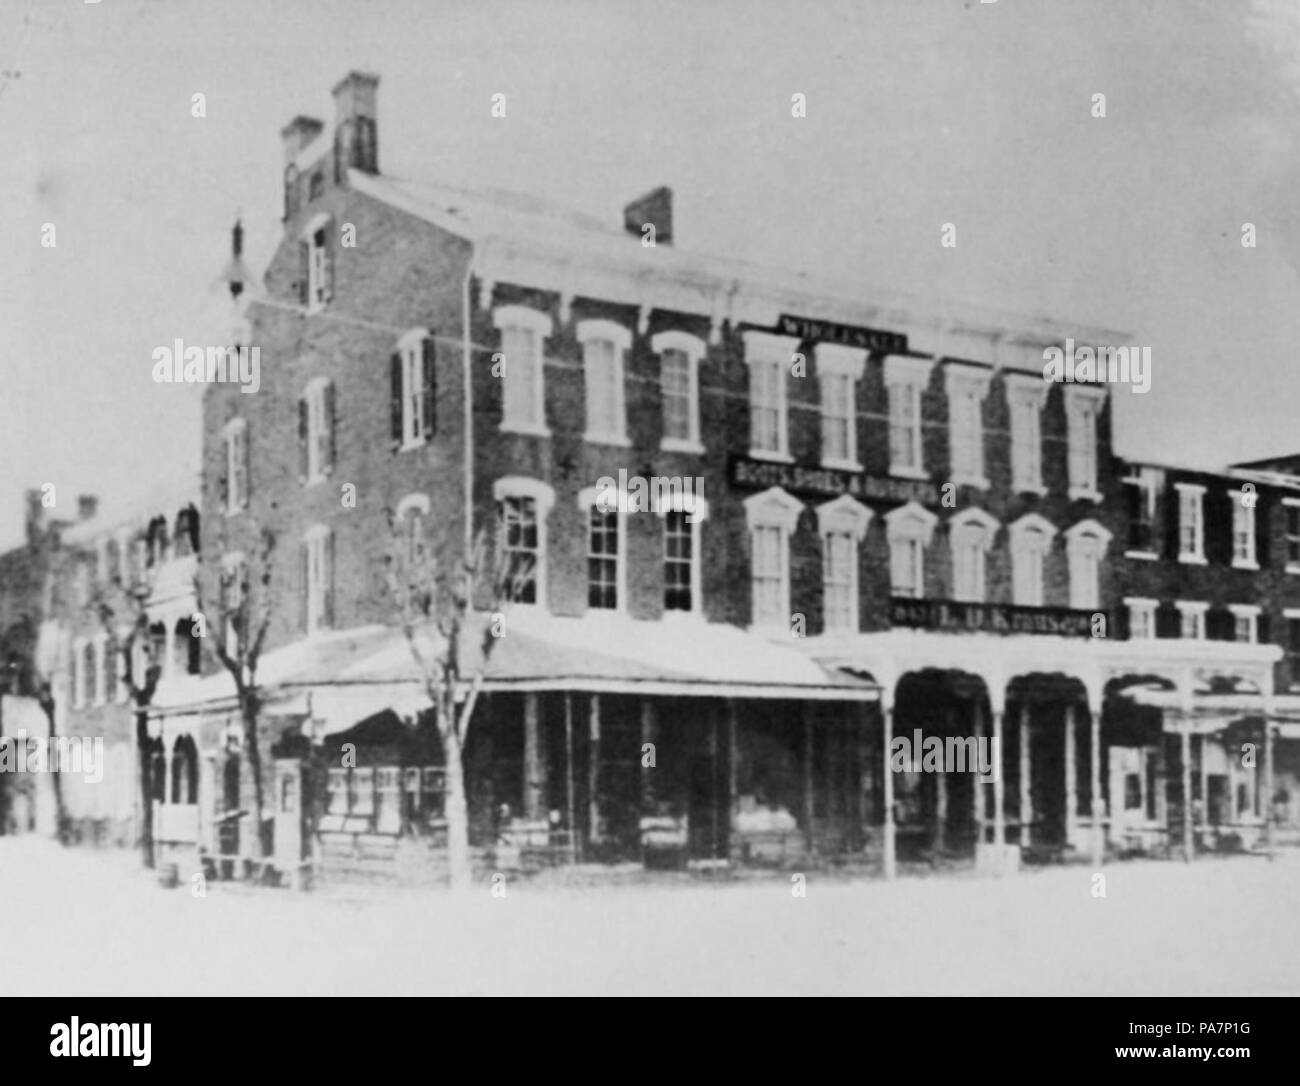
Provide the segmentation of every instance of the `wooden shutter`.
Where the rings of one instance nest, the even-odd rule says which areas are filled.
[[[1268,495],[1260,491],[1256,497],[1255,519],[1256,560],[1261,569],[1266,569],[1269,565],[1270,519],[1271,510]],[[1264,640],[1262,633],[1259,640]]]
[[[326,457],[324,468],[326,474],[332,473],[335,466],[337,454],[337,441],[336,392],[334,383],[330,381],[324,388],[324,419],[327,430]]]
[[[1272,640],[1270,626],[1270,616],[1266,609],[1261,611],[1257,618],[1257,626],[1256,630],[1257,640],[1260,644],[1268,643]]]
[[[333,243],[333,223],[331,219],[322,229],[324,241],[323,250],[323,303],[331,302],[333,296],[334,276],[335,247]]]
[[[403,412],[402,389],[403,382],[402,369],[402,357],[400,353],[394,353],[390,360],[390,388],[391,392],[390,425],[390,436],[394,443],[400,445],[403,438]]]
[[[306,396],[298,398],[298,474],[300,483],[305,483],[309,470],[309,439],[310,435],[309,412],[309,405]]]
[[[1234,501],[1240,501],[1239,497],[1235,498],[1208,488],[1202,497],[1206,559],[1212,563],[1230,564],[1232,560],[1234,543],[1233,539]]]
[[[325,628],[332,629],[334,625],[334,536],[332,531],[323,539],[323,559],[322,563],[323,589],[322,597],[323,603],[323,623]]]
[[[308,241],[304,240],[299,243],[299,276],[298,287],[299,303],[304,306],[309,304],[310,261],[310,246]]]
[[[1164,529],[1165,535],[1164,544],[1166,558],[1177,561],[1179,554],[1179,540],[1181,496],[1179,491],[1172,486],[1167,486],[1162,496],[1164,503]]]
[[[422,340],[422,388],[424,423],[423,435],[426,440],[432,437],[436,431],[435,419],[436,401],[436,343],[431,335]]]

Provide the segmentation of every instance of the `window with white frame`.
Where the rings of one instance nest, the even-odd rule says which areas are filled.
[[[658,510],[664,520],[664,610],[666,614],[702,614],[701,581],[701,525],[708,515],[708,504],[701,496],[672,495],[669,502]]]
[[[890,550],[891,596],[922,599],[925,594],[924,562],[925,551],[931,540],[938,517],[915,502],[910,502],[884,515],[888,545]]]
[[[799,346],[798,339],[747,330],[744,334],[746,360],[750,372],[749,403],[751,427],[750,456],[757,458],[788,460],[787,378],[793,357]]]
[[[1205,487],[1197,484],[1175,483],[1179,503],[1178,522],[1179,562],[1201,564],[1205,562],[1203,502]]]
[[[1041,413],[1046,401],[1049,385],[1039,377],[1023,374],[1007,374],[1004,378],[1004,389],[1007,401],[1011,429],[1012,489],[1018,493],[1043,494]]]
[[[1066,385],[1064,389],[1067,423],[1069,494],[1070,499],[1098,500],[1098,419],[1106,394],[1105,389],[1079,385]]]
[[[1139,466],[1131,469],[1129,474],[1122,480],[1125,499],[1125,507],[1127,528],[1126,557],[1155,559],[1154,525],[1156,498],[1160,482],[1160,472],[1148,466]]]
[[[395,519],[401,532],[406,561],[413,568],[418,566],[426,556],[425,522],[429,512],[430,504],[428,496],[424,494],[409,494],[400,501],[395,511]]]
[[[624,357],[631,344],[631,333],[624,326],[608,320],[586,320],[578,323],[576,330],[578,341],[583,345],[587,425],[585,437],[588,442],[603,444],[628,445],[626,425]]]
[[[522,306],[501,306],[494,310],[494,321],[500,333],[503,368],[503,410],[502,429],[542,436],[550,435],[545,420],[544,347],[546,338],[552,334],[552,321],[548,314]]]
[[[970,365],[949,362],[944,367],[945,385],[949,415],[950,459],[950,478],[954,483],[987,489],[989,482],[985,474],[984,455],[983,403],[988,391],[992,371]]]
[[[334,385],[328,378],[317,378],[309,382],[299,402],[299,474],[305,483],[320,482],[333,469],[334,453]]]
[[[986,572],[987,558],[1000,526],[996,519],[982,509],[970,507],[950,519],[948,525],[953,574],[953,599],[964,602],[984,602],[986,598]]]
[[[1020,606],[1040,607],[1044,605],[1044,564],[1057,529],[1048,521],[1037,514],[1026,514],[1009,526],[1012,562],[1013,602]]]
[[[1228,608],[1233,617],[1234,641],[1253,644],[1258,642],[1258,617],[1262,608],[1258,605],[1229,604]]]
[[[856,632],[859,628],[859,550],[873,513],[864,505],[847,494],[817,506],[816,513],[823,549],[823,624],[827,632]]]
[[[1209,606],[1207,602],[1177,601],[1175,605],[1180,615],[1180,637],[1189,640],[1204,640],[1206,635],[1206,614]]]
[[[434,435],[436,428],[436,340],[428,329],[416,328],[403,335],[390,359],[390,440],[403,450],[425,445]]]
[[[1252,570],[1258,569],[1256,549],[1256,520],[1254,503],[1247,504],[1245,497],[1239,489],[1228,489],[1227,494],[1233,510],[1233,554],[1232,565],[1236,568]]]
[[[884,364],[884,377],[889,404],[890,473],[894,475],[913,478],[926,478],[923,461],[921,405],[923,392],[928,383],[932,364],[932,359],[892,355],[886,358]]]
[[[862,379],[867,351],[863,349],[819,342],[815,349],[815,355],[821,402],[821,461],[826,467],[855,471],[862,470],[858,460],[856,395],[857,383]]]
[[[544,604],[546,600],[546,517],[554,502],[554,490],[540,480],[510,475],[494,482],[494,500],[498,503],[500,543],[504,564],[507,598],[516,605],[531,605]]]
[[[306,631],[310,634],[331,628],[333,624],[333,535],[325,525],[315,525],[304,536],[305,600]]]
[[[608,493],[597,488],[585,488],[578,496],[579,506],[586,518],[587,595],[589,609],[620,611],[626,608],[625,514],[619,511],[624,504]]]
[[[1070,582],[1070,607],[1081,610],[1096,610],[1100,605],[1100,568],[1111,538],[1111,533],[1096,520],[1085,520],[1074,525],[1065,532],[1067,556]]]
[[[224,429],[225,459],[226,472],[225,479],[225,510],[227,514],[233,514],[248,507],[249,476],[248,423],[240,417],[230,421]]]
[[[746,498],[744,503],[751,544],[752,611],[751,625],[755,627],[788,627],[790,620],[790,570],[789,541],[803,509],[802,503],[781,488],[774,487]]]
[[[660,379],[663,425],[661,447],[666,451],[703,452],[700,438],[699,365],[706,352],[704,342],[695,336],[676,331],[657,333],[651,340],[652,349],[660,358]]]
[[[330,258],[326,226],[323,225],[309,233],[306,244],[308,248],[308,311],[314,311],[323,307],[329,299],[331,283],[329,262]]]
[[[1300,499],[1283,498],[1285,546],[1285,568],[1287,573],[1300,573]]]
[[[1123,601],[1128,611],[1129,625],[1129,639],[1136,640],[1154,639],[1156,635],[1156,613],[1158,606],[1158,600],[1147,598],[1126,597]]]

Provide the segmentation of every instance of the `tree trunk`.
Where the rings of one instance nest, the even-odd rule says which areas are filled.
[[[56,808],[56,839],[62,844],[67,844],[69,827],[67,823],[67,816],[62,793],[60,768],[57,762],[57,752],[49,767]],[[58,734],[55,719],[55,705],[51,699],[41,699],[41,706],[48,720],[48,736],[51,741],[55,740]],[[50,742],[46,749],[56,751],[55,743]]]
[[[454,723],[443,735],[446,774],[445,813],[447,824],[447,851],[450,884],[452,891],[467,892],[472,883],[472,869],[468,837],[468,810],[463,761],[463,750]]]
[[[144,711],[136,711],[136,739],[140,770],[141,794],[141,835],[140,839],[143,866],[150,869],[154,868],[153,841],[152,795],[152,766],[148,740],[147,715]]]
[[[264,801],[264,790],[260,752],[258,741],[257,712],[246,705],[244,712],[245,741],[253,777],[254,791],[254,803],[255,831],[259,858],[271,855],[272,842],[266,840],[263,825]]]

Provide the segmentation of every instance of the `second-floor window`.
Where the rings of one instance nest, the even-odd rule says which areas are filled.
[[[856,389],[864,371],[866,350],[822,343],[816,347],[816,361],[821,400],[822,461],[826,466],[850,470],[860,470],[857,451],[857,424]]]
[[[751,545],[752,625],[759,627],[785,627],[790,621],[790,572],[789,539],[795,529],[803,507],[797,499],[780,488],[772,488],[745,499],[745,506]]]
[[[227,513],[234,513],[248,507],[249,495],[249,465],[248,428],[245,419],[235,419],[228,424],[224,432],[226,470],[225,479],[225,508]]]
[[[333,470],[335,455],[335,398],[333,382],[322,378],[311,382],[299,402],[299,478],[308,483],[321,480]]]
[[[544,342],[551,333],[552,321],[547,314],[521,306],[501,306],[494,309],[494,320],[501,336],[500,359],[494,357],[494,365],[502,366],[499,374],[503,387],[503,429],[543,436],[549,434],[545,420]]]
[[[1075,609],[1094,610],[1101,606],[1100,569],[1110,538],[1110,532],[1095,520],[1086,520],[1071,527],[1066,533],[1066,540],[1070,582],[1070,606]]]
[[[1154,477],[1148,469],[1138,468],[1123,480],[1127,529],[1126,550],[1135,556],[1154,556],[1154,523],[1156,488]]]
[[[1042,455],[1041,412],[1046,400],[1048,385],[1038,377],[1019,374],[1007,374],[1004,378],[1004,388],[1007,400],[1011,426],[1012,488],[1017,492],[1041,493],[1043,489],[1042,480]]]
[[[845,495],[817,507],[818,530],[823,544],[823,598],[824,628],[828,631],[856,632],[859,627],[859,549],[872,515],[871,511],[850,496]]]
[[[1239,490],[1229,489],[1227,493],[1233,512],[1233,552],[1232,563],[1235,568],[1257,569],[1256,544],[1256,525],[1255,508],[1253,504],[1247,504]]]
[[[1097,448],[1098,418],[1105,395],[1105,390],[1081,385],[1068,385],[1064,390],[1067,420],[1069,495],[1072,499],[1080,498],[1094,500],[1098,499],[1098,453]]]
[[[923,458],[921,405],[931,366],[931,360],[889,355],[885,360],[884,375],[889,404],[890,470],[892,474],[916,478],[925,477]]]
[[[1055,527],[1045,519],[1035,514],[1027,514],[1010,526],[1013,584],[1013,602],[1020,606],[1040,607],[1044,605],[1044,564],[1055,534]]]
[[[329,240],[330,220],[328,215],[323,214],[314,217],[308,225],[300,240],[299,301],[311,312],[321,309],[331,300],[333,285],[333,264]]]
[[[588,608],[614,610],[619,608],[620,552],[620,513],[616,511],[604,511],[594,502],[588,510],[588,544],[587,557],[588,579]]]
[[[587,320],[578,323],[577,336],[583,347],[587,419],[586,440],[593,443],[622,445],[627,444],[626,425],[624,357],[631,343],[630,332],[622,326],[608,320]]]
[[[498,505],[498,528],[506,596],[514,604],[529,605],[546,603],[546,518],[554,500],[554,491],[546,484],[528,477],[511,476],[498,479],[494,484],[494,497]]]
[[[789,458],[787,394],[787,375],[799,343],[795,338],[750,331],[744,334],[746,360],[749,370],[750,455],[761,458],[784,460]]]
[[[913,502],[885,514],[887,538],[890,550],[890,568],[891,594],[898,597],[921,598],[925,596],[924,562],[926,548],[931,540],[937,516]]]
[[[390,360],[390,438],[399,448],[406,449],[424,444],[434,435],[436,427],[436,342],[432,335],[423,329],[417,329],[404,336]]]
[[[992,516],[977,508],[971,508],[953,517],[949,523],[950,546],[953,570],[953,598],[965,602],[983,602],[986,598],[986,575],[987,555],[997,534],[998,524]]]
[[[988,484],[984,468],[983,429],[982,413],[984,400],[990,383],[991,371],[959,364],[948,363],[945,368],[945,385],[949,411],[950,461],[951,480],[955,483],[987,488]]]
[[[687,614],[702,614],[701,585],[701,524],[708,514],[708,505],[703,498],[697,496],[673,501],[668,509],[662,510],[664,539],[664,613]]]
[[[331,628],[334,622],[333,592],[333,534],[323,526],[316,526],[304,535],[303,558],[304,562],[305,622],[307,632],[312,633]]]
[[[705,353],[703,341],[686,333],[670,331],[654,335],[651,348],[660,356],[660,381],[663,421],[662,448],[669,451],[700,452],[699,365]]]
[[[1204,538],[1203,499],[1205,488],[1200,485],[1176,483],[1179,504],[1178,519],[1178,557],[1181,562],[1201,563],[1205,561]]]

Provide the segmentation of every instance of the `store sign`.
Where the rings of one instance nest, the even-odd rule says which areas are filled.
[[[827,499],[847,494],[859,500],[900,503],[915,501],[923,505],[939,505],[938,487],[931,481],[867,475],[863,473],[818,467],[774,462],[733,455],[729,462],[729,483],[736,488],[761,490],[773,487],[781,487],[792,494]]]
[[[892,598],[890,602],[891,625],[945,632],[1047,635],[1070,637],[1092,637],[1092,618],[1097,612],[1059,608],[967,603],[942,600],[921,600],[906,598]]]
[[[906,335],[864,327],[840,324],[829,321],[783,314],[778,317],[776,333],[806,340],[824,342],[865,349],[873,353],[886,354],[906,354],[908,349],[908,341]]]

